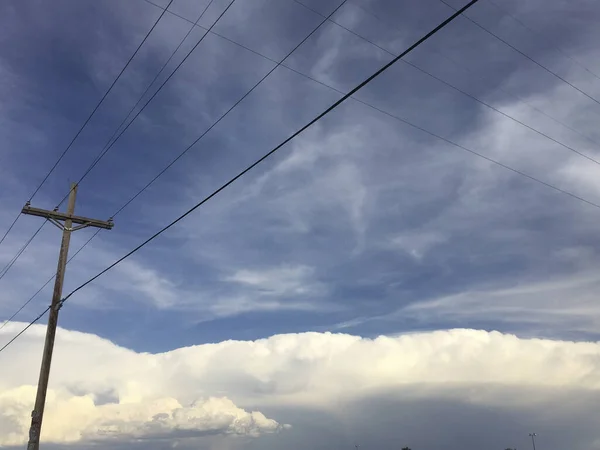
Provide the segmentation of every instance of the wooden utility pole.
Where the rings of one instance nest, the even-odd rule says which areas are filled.
[[[61,213],[56,210],[50,211],[31,207],[28,202],[22,210],[23,214],[33,215],[45,218],[63,231],[52,300],[49,316],[38,385],[34,409],[32,415],[27,450],[39,450],[39,445],[41,428],[49,377],[59,311],[63,304],[62,291],[68,255],[71,233],[78,230],[89,226],[106,229],[112,229],[113,225],[112,220],[102,221],[87,218],[74,215],[75,203],[78,184],[72,183],[66,213]],[[78,225],[73,227],[73,223]]]

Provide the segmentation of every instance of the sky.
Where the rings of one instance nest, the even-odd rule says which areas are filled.
[[[596,124],[600,113],[600,5],[590,0],[483,0],[298,137],[148,245],[69,298],[62,308],[42,439],[47,448],[249,449],[358,448],[391,449],[528,448],[530,432],[538,432],[539,449],[600,449],[597,425],[600,362],[599,243],[596,224],[600,206],[600,132]],[[76,214],[104,220],[114,216],[114,229],[98,233],[68,265],[64,289],[66,295],[179,216],[318,115],[322,111],[465,4],[464,0],[234,0],[174,0],[69,150],[32,199],[33,206],[52,210],[95,160],[132,109],[138,116],[78,185]],[[0,228],[3,234],[71,141],[170,1],[72,1],[6,0],[0,6]],[[0,447],[22,448],[26,439],[44,337],[44,318],[0,355]],[[49,280],[55,270],[61,232],[47,223],[0,282],[0,320],[7,320]],[[5,266],[43,223],[39,217],[22,216],[0,247],[0,266]],[[1,346],[48,306],[53,288],[50,282],[0,333]],[[71,256],[96,232],[89,228],[72,233]]]

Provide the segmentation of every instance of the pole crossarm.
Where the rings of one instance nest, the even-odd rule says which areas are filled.
[[[69,214],[56,211],[46,210],[33,207],[26,203],[22,210],[23,214],[31,215],[45,218],[49,220],[54,224],[64,229],[64,226],[58,221],[63,221],[70,220],[73,224],[77,224],[81,226],[68,229],[68,231],[73,231],[90,226],[109,230],[113,228],[114,224],[112,220],[104,221]]]

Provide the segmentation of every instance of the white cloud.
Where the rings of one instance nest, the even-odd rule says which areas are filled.
[[[399,248],[409,254],[414,258],[418,260],[422,259],[428,251],[436,245],[442,243],[447,239],[440,232],[425,232],[413,231],[396,236],[392,240],[392,246]]]
[[[599,373],[600,344],[528,339],[492,332],[469,330],[456,330],[369,339],[342,334],[312,333],[281,335],[255,341],[231,341],[183,348],[160,354],[136,353],[93,335],[59,330],[46,418],[45,439],[57,442],[76,442],[109,437],[124,440],[140,437],[174,436],[185,431],[201,437],[204,433],[255,435],[279,430],[280,426],[260,413],[242,410],[248,405],[307,407],[334,412],[339,401],[355,401],[375,394],[411,392],[415,385],[432,387],[420,395],[442,397],[461,395],[461,400],[488,405],[518,406],[528,402],[527,389],[551,388],[555,390],[580,389],[596,392],[600,388]],[[43,327],[35,326],[0,357],[9,363],[0,375],[0,428],[4,445],[17,444],[24,439],[33,398]],[[522,390],[517,399],[497,394],[485,387],[497,385]],[[19,323],[2,329],[0,335],[4,340],[17,330]],[[468,395],[453,386],[479,387]]]
[[[119,274],[111,277],[114,283],[107,283],[111,288],[118,292],[133,291],[138,294],[144,299],[149,299],[159,309],[173,308],[182,301],[183,293],[177,285],[155,270],[151,269],[136,261],[132,260],[124,260],[115,270]]]
[[[216,299],[213,305],[209,306],[209,311],[216,317],[229,317],[249,312],[265,312],[290,311],[324,311],[329,308],[324,304],[321,305],[311,301],[295,300],[284,300],[275,298],[268,296],[261,298],[250,295],[239,295]]]
[[[524,283],[513,287],[481,289],[468,291],[457,294],[411,304],[397,311],[393,317],[403,316],[423,321],[433,320],[460,323],[470,320],[495,321],[500,324],[515,326],[526,326],[530,333],[542,331],[559,330],[564,333],[573,332],[596,333],[599,324],[600,310],[597,304],[597,291],[600,286],[600,279],[594,274],[583,274],[575,277],[563,277],[550,281]]]
[[[237,283],[256,289],[268,295],[280,296],[291,295],[308,295],[316,293],[322,290],[321,285],[313,279],[314,271],[311,267],[300,265],[291,266],[290,265],[262,270],[250,270],[246,269],[240,270],[226,279],[230,281]]]
[[[364,178],[365,173],[360,166],[365,164],[368,159],[364,152],[364,142],[370,138],[372,133],[362,123],[349,127],[344,126],[334,132],[326,134],[318,127],[310,133],[293,143],[293,148],[274,168],[263,175],[248,189],[253,195],[268,195],[272,197],[271,191],[275,188],[279,194],[269,202],[270,207],[278,216],[282,215],[289,220],[291,229],[306,233],[322,220],[324,215],[338,210],[345,215],[355,234],[360,247],[368,224],[367,212],[365,208],[369,193],[369,188]]]
[[[98,404],[94,394],[74,395],[64,390],[49,390],[45,412],[44,435],[45,442],[70,443],[108,439],[126,440],[144,438],[175,438],[179,436],[196,437],[208,434],[245,435],[258,437],[263,433],[277,432],[281,425],[258,412],[248,412],[239,408],[230,400],[224,397],[199,400],[187,406],[183,406],[174,398],[160,398],[150,401]],[[31,386],[23,386],[0,393],[0,428],[3,432],[0,438],[0,445],[21,445],[28,431],[30,422],[30,412],[35,396],[35,388]]]

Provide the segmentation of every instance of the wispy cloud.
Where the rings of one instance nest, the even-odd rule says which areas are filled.
[[[323,285],[314,279],[314,269],[306,266],[284,266],[276,268],[268,269],[263,271],[243,269],[238,271],[231,276],[226,278],[226,281],[237,283],[256,290],[266,295],[273,296],[282,296],[311,295],[323,293],[324,289]]]

